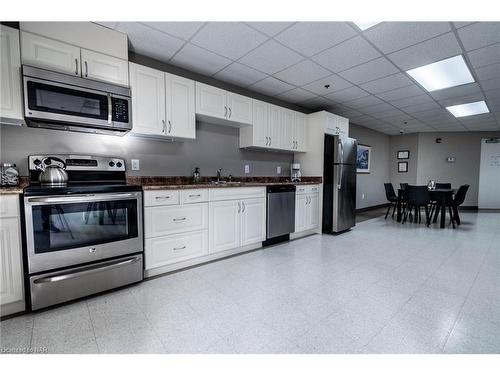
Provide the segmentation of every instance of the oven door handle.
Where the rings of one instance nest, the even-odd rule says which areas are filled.
[[[135,263],[141,260],[141,257],[135,256],[124,260],[122,259],[108,262],[104,265],[96,265],[85,267],[81,271],[71,272],[66,273],[62,272],[54,275],[33,280],[33,283],[36,284],[56,282],[78,277],[98,272],[100,272]]]
[[[114,194],[92,194],[74,195],[38,197],[29,198],[27,199],[28,203],[68,203],[89,202],[113,200],[117,200],[131,198],[137,198],[137,193],[118,193]]]

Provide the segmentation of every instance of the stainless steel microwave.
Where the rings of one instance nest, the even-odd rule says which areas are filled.
[[[123,135],[132,129],[130,88],[69,75],[24,65],[22,69],[24,97],[24,114],[27,125],[31,127],[38,127],[62,130],[107,134]]]

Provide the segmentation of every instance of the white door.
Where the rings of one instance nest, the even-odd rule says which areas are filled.
[[[307,147],[306,128],[306,115],[299,112],[295,112],[294,121],[294,128],[296,145],[295,150],[305,152]]]
[[[165,74],[166,90],[166,115],[167,121],[166,130],[166,134],[170,136],[184,138],[195,139],[195,84],[193,80],[188,79],[167,73]]]
[[[130,70],[130,81],[132,97],[132,105],[133,127],[132,132],[137,134],[154,135],[164,135],[166,126],[165,117],[165,77],[164,72],[160,71],[136,64],[130,62],[129,66]]]
[[[308,203],[307,195],[303,194],[304,195],[296,195],[295,214],[295,232],[299,232],[307,229],[306,215],[307,207],[307,201]]]
[[[271,104],[269,107],[269,117],[268,132],[270,139],[269,146],[272,148],[282,148],[281,119],[281,114],[282,112],[280,107]]]
[[[240,123],[247,124],[252,124],[252,99],[248,97],[229,92],[227,92],[227,102],[228,110],[227,119],[233,121]]]
[[[248,199],[241,202],[242,207],[241,212],[241,246],[248,245],[264,241],[266,236],[266,204],[264,198],[258,198],[256,199]]]
[[[254,144],[255,146],[268,147],[270,142],[268,130],[269,128],[269,104],[258,100],[253,100],[253,128]]]
[[[82,76],[86,78],[98,80],[112,83],[125,86],[129,86],[128,61],[100,53],[84,49],[81,49],[82,71]]]
[[[21,32],[21,59],[23,64],[50,69],[78,76],[81,76],[80,48],[75,46],[25,32]]]
[[[207,85],[202,83],[196,82],[196,114],[204,115],[208,116],[222,119],[226,119],[228,113],[227,102],[227,98],[226,91],[212,86]]]
[[[19,218],[2,218],[0,221],[0,266],[1,270],[0,297],[0,301],[2,305],[23,300],[23,277],[21,261],[21,243],[19,229]]]
[[[241,203],[238,201],[231,200],[233,201],[227,201],[209,202],[209,253],[214,253],[235,248],[240,247]]]
[[[306,219],[307,223],[307,227],[310,229],[316,228],[319,224],[319,195],[315,194],[309,196],[309,202],[307,206],[307,217]]]
[[[21,90],[21,74],[20,69],[21,65],[20,58],[19,33],[17,29],[11,28],[0,24],[0,114],[0,118],[2,118],[2,122],[11,122],[17,124],[21,124],[23,120],[22,95]]]
[[[295,150],[295,131],[294,111],[282,107],[281,112],[281,130],[282,148],[286,150]]]

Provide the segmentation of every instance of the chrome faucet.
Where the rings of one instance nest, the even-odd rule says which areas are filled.
[[[217,182],[220,182],[221,180],[221,174],[222,170],[220,167],[217,171]]]

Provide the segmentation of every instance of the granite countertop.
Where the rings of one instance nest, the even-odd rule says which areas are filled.
[[[23,189],[29,184],[29,180],[28,177],[20,177],[19,185],[15,186],[0,186],[0,195],[9,194],[21,194],[23,193]]]

